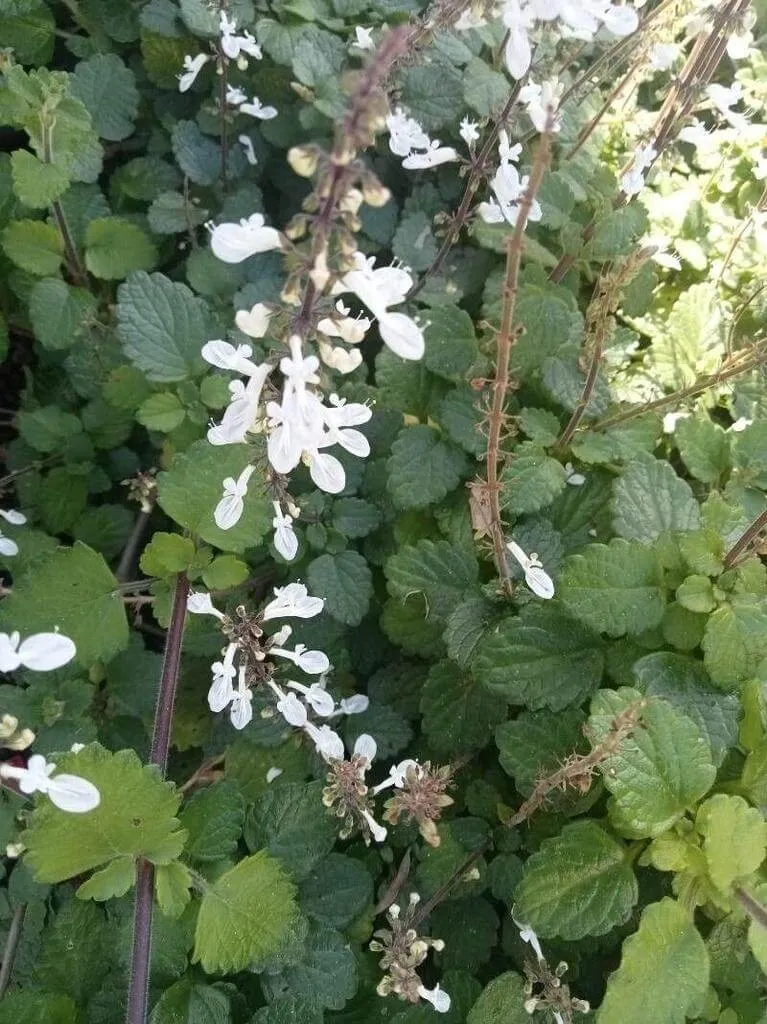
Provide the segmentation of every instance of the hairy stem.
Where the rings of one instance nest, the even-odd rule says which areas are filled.
[[[761,513],[760,513],[732,546],[726,554],[724,561],[725,568],[732,568],[737,562],[740,557],[751,545],[759,536],[767,526],[767,508]]]
[[[506,420],[505,406],[510,384],[509,374],[511,351],[519,332],[513,329],[513,324],[525,230],[533,203],[548,164],[551,138],[549,124],[541,137],[525,194],[520,203],[514,228],[507,240],[506,253],[506,269],[503,286],[501,324],[496,336],[496,360],[494,376],[491,383],[491,406],[488,417],[488,442],[486,452],[486,493],[489,515],[489,526],[494,552],[494,558],[504,592],[511,597],[513,588],[509,572],[500,508],[499,467],[501,463],[501,442]]]
[[[178,679],[186,612],[186,604],[189,588],[186,576],[181,574],[177,579],[173,600],[171,616],[166,642],[149,757],[150,764],[156,765],[164,776],[166,768],[176,691]],[[146,1024],[147,1011],[152,925],[154,868],[151,862],[142,858],[138,862],[135,899],[131,963],[126,1024]]]
[[[9,986],[16,955],[21,937],[27,905],[21,902],[16,908],[12,918],[3,953],[0,969],[0,1000],[4,996]]]
[[[228,183],[227,179],[228,171],[228,134],[227,109],[228,59],[220,45],[218,46],[220,72],[219,79],[220,149],[221,147],[220,167],[222,193],[226,194]]]

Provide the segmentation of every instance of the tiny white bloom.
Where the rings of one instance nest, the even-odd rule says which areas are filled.
[[[210,58],[207,54],[201,53],[193,57],[188,55],[184,57],[184,72],[177,76],[179,81],[179,91],[183,93],[189,90],[196,79],[200,71]]]
[[[396,788],[403,788],[405,783],[408,770],[412,768],[418,769],[418,765],[416,761],[412,759],[405,759],[390,768],[388,777],[372,789],[373,795],[393,786]]]
[[[523,942],[530,944],[534,951],[539,962],[544,960],[543,952],[536,934],[530,925],[518,921],[514,915],[514,911],[512,909],[512,919],[519,930],[520,937]]]
[[[247,102],[247,93],[243,90],[230,84],[227,84],[226,89],[226,103],[233,106],[238,106],[243,103]]]
[[[545,600],[553,598],[555,593],[554,583],[543,568],[534,551],[529,557],[517,543],[511,540],[507,545],[508,549],[524,571],[526,584],[535,595]]]
[[[363,51],[373,50],[375,47],[372,37],[372,29],[359,26],[355,26],[355,37],[352,45]]]
[[[37,792],[47,795],[56,806],[63,810],[74,813],[87,813],[100,805],[100,795],[98,789],[89,781],[81,777],[65,773],[53,776],[56,767],[55,763],[48,763],[43,756],[36,754],[29,758],[26,768],[16,767],[5,763],[0,765],[0,777],[17,781],[21,792],[27,795]]]
[[[745,417],[740,417],[732,423],[729,429],[730,431],[738,433],[743,431],[753,423],[753,420]]]
[[[396,354],[405,359],[416,360],[421,358],[425,350],[425,342],[423,331],[416,321],[402,313],[390,312],[389,306],[403,303],[413,284],[412,276],[406,268],[394,265],[376,268],[374,257],[367,258],[360,251],[355,256],[355,268],[345,274],[336,287],[337,292],[352,291],[378,320],[382,340]]]
[[[566,474],[566,483],[572,486],[582,486],[586,481],[586,477],[582,474],[577,472],[571,463],[567,462],[564,467]]]
[[[353,753],[367,761],[368,767],[376,757],[377,749],[377,745],[375,740],[370,734],[362,733],[357,739],[354,744]]]
[[[244,218],[238,223],[225,223],[214,226],[211,230],[211,249],[220,260],[229,263],[239,263],[253,255],[281,248],[281,237],[276,229],[266,226],[264,215],[255,212],[248,218]]]
[[[363,809],[361,813],[367,824],[373,839],[377,842],[383,843],[387,836],[387,829],[376,822],[369,811]]]
[[[347,715],[359,714],[365,712],[369,706],[369,698],[363,694],[356,694],[348,698],[343,698],[340,702],[340,713]]]
[[[0,633],[0,672],[10,672],[22,666],[33,671],[49,671],[57,669],[71,661],[76,656],[76,646],[71,639],[57,632],[33,634],[22,642],[19,632],[15,631],[10,634]]]
[[[283,695],[277,702],[276,706],[278,711],[289,725],[300,728],[304,727],[308,720],[306,705],[292,692]]]
[[[681,54],[681,48],[678,44],[672,43],[664,43],[658,42],[653,45],[650,50],[650,67],[652,70],[665,71],[671,68]]]
[[[287,684],[289,688],[296,690],[303,694],[304,702],[310,706],[316,714],[322,717],[329,717],[333,714],[335,707],[335,701],[320,683],[314,683],[309,686],[290,680]]]
[[[271,766],[268,770],[265,777],[268,784],[269,784],[283,774],[283,769],[279,768],[275,766]]]
[[[238,136],[238,140],[243,148],[247,162],[252,166],[254,166],[258,163],[252,139],[248,135],[243,133]]]
[[[273,502],[275,516],[272,521],[274,531],[274,545],[279,554],[288,561],[292,561],[297,556],[299,544],[298,539],[292,527],[293,519],[290,515],[283,515],[279,502]]]
[[[281,588],[274,588],[275,597],[265,608],[263,614],[263,621],[281,617],[311,618],[321,613],[325,604],[322,598],[309,596],[307,589],[302,583],[291,583]]]
[[[326,654],[320,651],[307,650],[304,644],[298,644],[293,651],[274,646],[270,648],[270,653],[290,661],[309,675],[320,674],[329,670],[330,664]]]
[[[223,496],[214,510],[214,519],[217,526],[223,530],[231,529],[241,518],[244,508],[244,498],[247,493],[247,484],[255,469],[254,465],[247,465],[236,480],[230,477],[225,478],[223,482]]]
[[[466,116],[460,123],[460,129],[459,133],[464,142],[470,147],[480,138],[478,123],[471,120]]]
[[[645,183],[645,173],[651,166],[658,153],[652,145],[637,147],[634,152],[632,162],[627,171],[621,176],[620,183],[621,188],[627,197],[631,198],[641,192]]]
[[[220,23],[221,45],[223,51],[230,59],[239,60],[245,54],[260,60],[262,57],[262,53],[253,36],[247,30],[241,35],[236,35],[237,26],[234,18],[229,19],[225,10],[220,11]]]
[[[431,141],[428,135],[416,120],[408,116],[402,108],[398,107],[386,119],[387,128],[390,134],[389,143],[391,152],[402,157],[408,157],[413,150],[426,150],[430,145]]]
[[[449,162],[459,160],[459,155],[453,147],[442,147],[439,140],[432,140],[428,149],[422,152],[416,152],[412,153],[404,159],[402,165],[404,169],[428,169]]]
[[[682,411],[678,411],[674,412],[670,412],[665,414],[662,422],[664,434],[673,434],[676,428],[677,422],[682,419],[690,417],[690,413]]]
[[[344,760],[344,748],[343,741],[327,724],[318,728],[308,721],[304,727],[304,729],[314,742],[317,752],[326,760]]]
[[[231,702],[230,719],[234,729],[243,730],[250,722],[253,716],[252,702],[253,698],[252,692],[245,684],[245,669],[243,665],[239,671],[238,689],[233,694]]]
[[[11,525],[24,525],[27,521],[27,517],[19,511],[14,509],[7,509],[9,510],[0,509],[0,518],[1,518]]]
[[[422,999],[429,1001],[433,1006],[436,1012],[445,1013],[449,1011],[451,1003],[450,995],[442,989],[438,983],[434,988],[430,990],[421,985],[417,990]]]
[[[636,10],[627,4],[619,6],[610,5],[601,16],[605,28],[614,35],[622,37],[632,34],[638,27],[639,22]]]
[[[278,113],[277,109],[268,105],[263,105],[259,99],[254,96],[250,102],[241,102],[238,112],[249,115],[260,120],[270,120],[277,117]]]
[[[190,592],[187,599],[187,610],[193,614],[206,614],[214,616],[220,620],[225,618],[224,614],[217,609],[213,604],[210,594],[206,592]]]
[[[266,335],[272,315],[272,310],[265,304],[260,302],[253,305],[250,310],[238,310],[235,315],[235,323],[239,330],[250,337],[260,339]]]
[[[18,545],[11,538],[7,537],[0,530],[0,554],[9,557],[15,556],[18,552]],[[21,525],[26,522],[26,518],[21,512],[12,509],[8,510],[0,509],[0,517],[12,525]]]

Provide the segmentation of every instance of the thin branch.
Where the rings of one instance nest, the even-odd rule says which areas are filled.
[[[137,515],[133,528],[124,548],[115,574],[117,579],[121,583],[127,582],[134,575],[137,562],[138,551],[142,545],[147,533],[151,513],[141,509]]]
[[[750,919],[759,925],[763,928],[767,928],[767,908],[759,901],[739,885],[734,888],[735,897]]]
[[[220,132],[220,146],[221,150],[220,165],[221,184],[223,193],[226,194],[228,183],[227,179],[228,169],[227,165],[228,151],[227,97],[228,71],[228,60],[221,46],[218,46],[220,71],[219,80]]]
[[[751,545],[767,527],[767,508],[761,513],[760,513],[732,546],[725,555],[724,564],[725,568],[730,569],[736,564],[740,557]]]
[[[157,700],[149,761],[165,774],[179,671],[186,612],[186,604],[189,588],[186,576],[182,574],[177,578]],[[154,868],[151,862],[143,858],[138,863],[135,898],[131,964],[126,1024],[146,1024],[147,1012],[152,927]]]
[[[505,405],[510,385],[509,375],[511,351],[520,331],[513,329],[519,274],[524,243],[524,235],[533,202],[540,186],[549,160],[551,137],[551,120],[554,115],[550,113],[546,131],[542,134],[525,193],[520,203],[514,228],[507,240],[506,255],[506,269],[503,286],[501,324],[496,336],[496,362],[494,376],[491,383],[491,406],[488,417],[488,442],[486,452],[486,493],[489,515],[489,524],[496,565],[505,594],[511,596],[513,589],[508,567],[500,507],[499,466],[501,462],[501,441],[506,421]]]
[[[225,755],[219,754],[206,759],[202,763],[182,786],[179,787],[179,791],[184,797],[191,791],[199,786],[204,785],[212,781],[223,773],[214,771],[224,763]]]
[[[0,1000],[4,997],[9,985],[18,947],[21,937],[27,905],[22,903],[17,906],[12,918],[3,953],[0,969]]]

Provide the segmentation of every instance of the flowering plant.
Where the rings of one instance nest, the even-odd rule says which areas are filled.
[[[537,1022],[761,1024],[767,964],[767,713],[767,462],[765,177],[765,10],[744,0],[289,0],[0,0],[0,229],[3,470],[0,485],[0,1019],[103,1024],[383,1024]]]

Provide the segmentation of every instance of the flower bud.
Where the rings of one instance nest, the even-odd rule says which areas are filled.
[[[391,197],[391,193],[389,189],[382,185],[381,182],[366,182],[363,186],[363,195],[366,203],[370,206],[377,208],[382,207],[388,203]]]
[[[287,155],[288,163],[296,174],[303,177],[310,178],[316,171],[318,160],[318,151],[316,147],[300,146],[294,146],[289,150]]]

